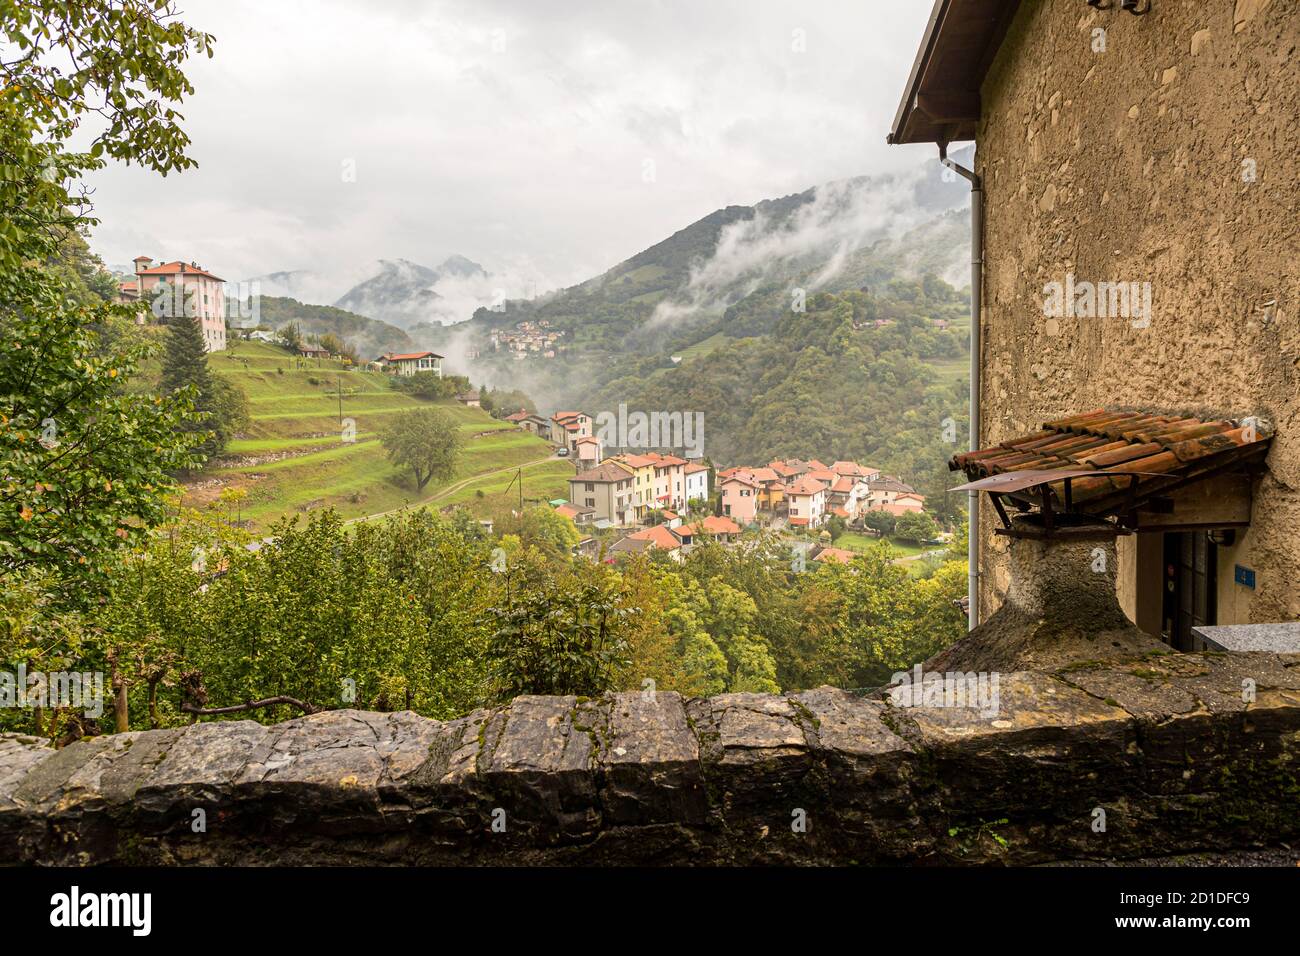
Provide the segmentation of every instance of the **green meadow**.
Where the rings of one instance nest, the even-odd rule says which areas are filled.
[[[281,517],[332,506],[347,518],[361,518],[412,505],[464,504],[478,513],[486,513],[503,501],[516,499],[514,488],[507,497],[503,491],[518,467],[524,466],[525,497],[535,499],[567,496],[567,477],[574,472],[569,462],[552,458],[549,444],[479,410],[448,402],[426,402],[395,391],[387,374],[349,369],[335,360],[301,360],[278,347],[267,343],[235,342],[232,349],[209,356],[212,370],[243,388],[249,400],[251,421],[218,462],[211,463],[187,488],[186,503],[198,507],[217,507],[261,530]],[[442,408],[457,421],[465,444],[451,480],[417,491],[410,476],[389,463],[377,436],[392,415],[430,405]],[[239,489],[246,495],[237,504],[220,501],[224,489]]]

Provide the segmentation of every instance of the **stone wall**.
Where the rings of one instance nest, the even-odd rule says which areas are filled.
[[[976,162],[986,190],[982,446],[1032,431],[1048,419],[1104,406],[1231,416],[1262,414],[1278,426],[1265,476],[1256,489],[1251,529],[1233,547],[1220,549],[1220,623],[1296,619],[1300,614],[1300,432],[1297,426],[1300,348],[1300,171],[1295,144],[1300,140],[1300,11],[1295,0],[1153,1],[1146,16],[1092,9],[1081,0],[1023,2],[982,89],[984,119],[978,132]],[[1153,305],[1149,328],[1136,328],[1124,318],[1048,318],[1043,309],[1045,283],[1064,282],[1067,272],[1081,280],[1151,282]],[[984,538],[983,612],[992,613],[1009,585],[1001,539]],[[1259,590],[1250,592],[1231,583],[1234,562],[1255,567]],[[1094,52],[1096,28],[1105,29],[1105,52]],[[985,503],[984,529],[997,521]]]
[[[1077,663],[1052,674],[1025,672],[1000,675],[998,712],[861,698],[828,688],[785,696],[735,694],[700,700],[634,693],[599,698],[521,697],[505,707],[442,723],[407,713],[332,711],[267,727],[251,721],[198,723],[184,728],[103,736],[53,751],[34,738],[0,737],[0,863],[453,864],[979,863],[1122,858],[1271,844],[1300,836],[1300,655],[1154,655],[1130,664]]]

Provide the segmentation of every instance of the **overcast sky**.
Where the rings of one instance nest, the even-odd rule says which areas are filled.
[[[447,0],[258,0],[181,0],[185,21],[217,37],[214,58],[193,61],[188,70],[197,92],[181,106],[198,169],[166,177],[114,165],[92,179],[100,225],[91,243],[110,265],[125,264],[136,255],[196,260],[230,281],[281,269],[346,270],[379,258],[404,258],[432,266],[453,252],[466,255],[498,274],[534,279],[539,291],[588,278],[726,204],[750,204],[838,178],[896,170],[932,157],[932,147],[887,147],[884,142],[929,11],[928,0],[785,0]]]

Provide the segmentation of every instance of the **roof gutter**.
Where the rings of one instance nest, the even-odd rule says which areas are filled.
[[[982,266],[983,262],[983,199],[982,180],[974,171],[964,168],[948,157],[946,143],[939,143],[940,163],[971,182],[971,251],[970,312],[971,316],[969,377],[970,385],[969,411],[970,429],[970,449],[980,448],[981,340]],[[968,629],[972,629],[979,624],[979,499],[977,491],[972,490],[968,492]]]
[[[929,59],[934,46],[938,38],[938,26],[947,10],[950,0],[935,0],[935,2],[907,83],[905,94],[900,102],[891,131],[887,136],[887,143],[891,145],[896,144],[909,110],[915,105],[923,70]]]

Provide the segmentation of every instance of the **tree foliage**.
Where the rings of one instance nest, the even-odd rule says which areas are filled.
[[[142,340],[123,331],[136,310],[105,304],[108,288],[79,233],[94,222],[80,177],[112,158],[164,173],[194,164],[184,153],[188,141],[170,104],[192,90],[181,69],[188,55],[209,51],[211,38],[174,21],[170,4],[96,0],[72,4],[46,0],[0,3],[4,91],[0,98],[0,339],[0,475],[0,576],[56,570],[61,588],[100,571],[106,553],[139,541],[146,528],[160,520],[169,472],[194,463],[187,431],[196,423],[193,390],[158,399],[125,387],[151,352]],[[73,135],[81,136],[84,149],[71,149]]]
[[[381,440],[390,461],[403,468],[409,468],[413,474],[417,491],[423,490],[432,478],[446,479],[452,475],[462,442],[456,423],[445,411],[434,408],[422,408],[396,415],[381,434]]]

